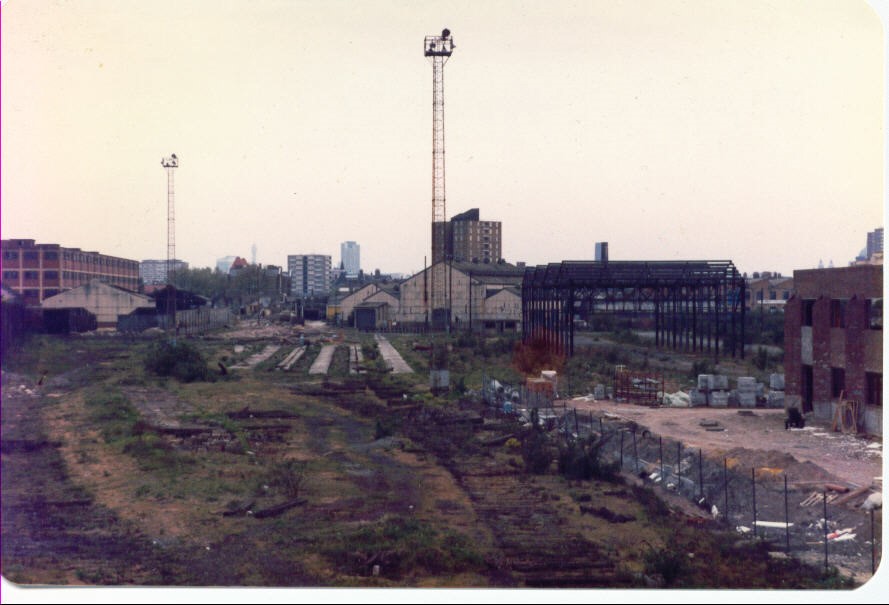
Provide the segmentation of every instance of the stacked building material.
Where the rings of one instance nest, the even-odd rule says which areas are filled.
[[[768,408],[780,409],[784,407],[785,404],[784,389],[785,382],[783,373],[774,373],[770,375],[769,386],[769,392],[766,397],[766,404]]]
[[[739,377],[737,380],[737,396],[740,407],[751,408],[756,407],[757,393],[757,386],[755,378],[751,377]]]
[[[705,394],[707,403],[712,407],[727,407],[729,402],[727,390],[728,388],[728,376],[716,374],[702,374],[698,376],[698,387],[697,391]],[[700,395],[693,392],[691,395],[691,405],[696,406],[700,400]]]

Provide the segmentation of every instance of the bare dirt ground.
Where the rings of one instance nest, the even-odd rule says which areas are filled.
[[[785,411],[766,409],[751,409],[752,415],[742,414],[736,409],[650,407],[610,401],[587,401],[582,398],[564,401],[568,409],[615,414],[644,426],[654,433],[681,441],[688,447],[702,449],[705,455],[717,456],[741,448],[750,451],[749,459],[759,458],[756,465],[769,466],[767,457],[755,456],[753,452],[779,452],[790,455],[801,462],[810,462],[824,469],[829,475],[852,486],[870,486],[877,477],[882,477],[882,441],[849,435],[831,431],[829,424],[808,421],[805,429],[784,430]],[[716,420],[725,431],[709,431],[699,423],[703,420]]]

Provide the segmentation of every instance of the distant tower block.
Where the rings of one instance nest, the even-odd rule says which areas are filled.
[[[448,325],[450,320],[446,292],[448,288],[446,283],[447,275],[444,265],[436,268],[436,264],[446,260],[446,201],[445,176],[444,103],[443,69],[455,46],[449,29],[444,29],[440,35],[426,36],[424,40],[424,55],[430,59],[433,67],[433,151],[432,174],[432,271],[431,288],[432,320],[434,324],[440,323],[435,315],[442,315],[441,319]]]
[[[251,247],[251,252],[252,264],[255,265],[257,264],[257,246],[254,242]]]
[[[162,158],[161,165],[166,169],[167,175],[167,199],[168,203],[167,230],[167,257],[166,261],[167,277],[167,283],[172,283],[174,270],[175,256],[175,218],[174,195],[174,172],[178,165],[178,159],[175,153],[168,157]]]

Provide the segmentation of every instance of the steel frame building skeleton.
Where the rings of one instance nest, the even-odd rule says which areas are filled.
[[[720,355],[720,345],[731,350],[731,356],[744,356],[743,346],[745,319],[745,280],[731,261],[606,261],[602,262],[586,261],[568,261],[526,268],[522,290],[522,319],[523,343],[543,339],[548,349],[567,356],[574,355],[575,318],[615,312],[654,318],[655,346],[690,352],[713,353],[717,359]]]

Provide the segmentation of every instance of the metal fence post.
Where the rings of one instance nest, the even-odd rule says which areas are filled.
[[[660,473],[662,485],[666,485],[666,480],[664,474],[663,448],[662,440],[662,436],[659,436],[659,453],[660,469]]]
[[[755,472],[755,468],[751,467],[752,489],[752,496],[753,518],[753,530],[754,538],[758,537],[757,536],[757,532],[756,525],[757,521],[756,514],[756,491]]]
[[[681,494],[681,442],[677,442],[677,464],[676,468],[677,480],[677,494]]]
[[[827,493],[826,489],[823,493],[823,510],[824,516],[823,520],[824,530],[824,566],[826,571],[828,567],[828,532],[827,509]]]
[[[622,472],[623,468],[623,462],[624,440],[624,435],[625,433],[622,429],[620,432],[620,469]]]
[[[724,513],[727,524],[729,522],[728,513],[728,488],[727,465],[727,458],[724,458],[724,477],[723,475],[724,483],[724,506],[725,508]]]
[[[790,543],[789,520],[788,493],[787,477],[785,473],[784,478],[784,497],[785,519],[786,552],[789,554],[790,552]]]
[[[635,472],[638,474],[639,469],[639,465],[637,447],[636,432],[634,429],[633,434],[633,451],[635,468]]]
[[[702,501],[704,497],[703,465],[702,456],[702,450],[700,447],[699,450],[699,496]]]

